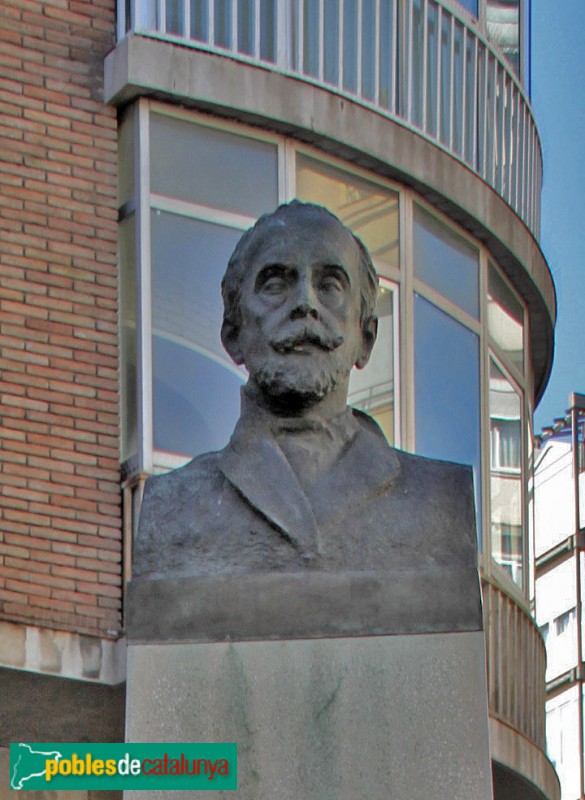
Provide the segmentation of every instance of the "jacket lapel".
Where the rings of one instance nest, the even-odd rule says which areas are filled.
[[[319,553],[319,534],[316,520],[308,500],[287,460],[275,441],[261,430],[253,429],[240,419],[228,446],[219,454],[219,466],[225,477],[245,498],[255,508],[303,553],[314,554]]]
[[[314,514],[321,528],[328,527],[366,504],[374,501],[375,497],[385,492],[396,480],[400,471],[399,460],[394,449],[388,445],[380,431],[374,427],[370,419],[363,421],[363,415],[358,412],[357,420],[360,430],[331,470],[326,473],[311,493],[311,501]]]

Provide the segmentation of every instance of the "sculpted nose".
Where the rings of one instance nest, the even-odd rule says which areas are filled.
[[[293,307],[290,314],[291,319],[297,319],[307,317],[318,319],[319,315],[318,310],[318,301],[313,287],[310,280],[304,280],[299,282],[295,295]]]

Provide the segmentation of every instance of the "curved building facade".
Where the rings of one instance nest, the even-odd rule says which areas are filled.
[[[219,341],[221,310],[219,282],[236,241],[259,215],[294,197],[324,204],[340,216],[368,246],[380,275],[378,340],[370,365],[352,379],[350,402],[374,415],[391,443],[420,454],[473,465],[488,658],[491,747],[496,798],[559,798],[558,781],[544,751],[545,649],[533,619],[532,414],[548,380],[552,359],[555,301],[553,281],[538,242],[543,157],[524,78],[529,72],[528,5],[522,0],[323,0],[314,3],[284,0],[132,0],[117,3],[117,42],[102,61],[108,131],[117,117],[118,199],[106,203],[119,219],[120,456],[124,511],[120,519],[121,585],[128,578],[132,537],[145,476],[178,466],[196,454],[224,446],[239,412],[239,388],[246,376],[230,362]],[[107,629],[84,631],[110,644],[124,632],[120,621]],[[80,628],[50,619],[45,625],[72,632]]]

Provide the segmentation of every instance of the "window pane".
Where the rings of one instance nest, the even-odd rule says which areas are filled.
[[[415,276],[428,285],[436,290],[475,318],[479,318],[479,292],[478,251],[465,240],[433,216],[420,207],[415,205],[414,216],[414,266]]]
[[[261,0],[260,7],[260,57],[264,60],[276,63],[276,23],[275,0]]]
[[[215,0],[214,5],[214,17],[215,29],[214,33],[215,43],[218,47],[231,48],[232,25],[231,8],[232,0]]]
[[[120,258],[120,299],[121,371],[120,381],[121,395],[121,457],[122,463],[137,454],[137,411],[138,407],[137,388],[136,288],[135,265],[135,218],[133,214],[121,222],[119,228]]]
[[[451,115],[451,19],[447,14],[443,14],[441,28],[441,44],[440,48],[441,60],[441,88],[440,90],[441,102],[440,140],[449,147],[450,143]]]
[[[458,0],[459,3],[464,7],[472,14],[477,17],[478,13],[478,0]]]
[[[306,156],[297,154],[297,195],[300,199],[317,203],[323,205],[339,216],[362,240],[375,260],[398,268],[399,262],[398,237],[398,194]]]
[[[415,294],[414,318],[415,372],[415,430],[416,452],[425,456],[472,465],[474,470],[478,536],[481,547],[480,413],[479,339],[475,334],[417,294]]]
[[[123,119],[119,127],[118,150],[118,202],[120,206],[134,196],[134,153],[135,131],[134,118],[135,120],[134,106]]]
[[[332,84],[337,85],[339,81],[339,4],[338,0],[325,0],[324,11],[325,16],[324,21],[324,37],[325,41],[324,64],[324,73],[325,81]]]
[[[254,32],[255,28],[254,7],[250,0],[238,0],[238,15],[237,19],[238,25],[238,51],[252,56],[254,52]]]
[[[191,0],[191,38],[201,41],[208,42],[208,0]]]
[[[374,100],[375,90],[375,50],[377,46],[376,37],[375,17],[374,4],[373,0],[362,0],[362,88],[361,92],[362,96],[370,100]]]
[[[343,88],[352,93],[357,92],[357,37],[358,33],[357,20],[357,0],[345,0],[343,7]]]
[[[303,25],[303,72],[314,77],[318,77],[319,73],[319,5],[310,0],[304,0]]]
[[[509,357],[511,362],[522,371],[524,367],[523,352],[524,337],[523,332],[523,307],[511,289],[499,274],[495,268],[490,262],[489,269],[488,298],[488,323],[490,335],[498,347]]]
[[[138,24],[139,28],[143,28],[149,30],[158,30],[160,24],[157,0],[138,0],[137,6],[138,12]]]
[[[161,194],[255,217],[277,206],[277,146],[169,116],[153,113],[151,117],[150,135],[151,141],[151,191]]]
[[[463,26],[457,21],[454,27],[454,38],[453,45],[454,49],[453,72],[453,147],[458,154],[463,154],[463,91],[464,69],[463,32]]]
[[[351,374],[348,400],[349,404],[365,411],[376,420],[382,429],[389,443],[393,444],[395,440],[395,407],[394,328],[393,290],[386,286],[380,286],[376,309],[379,321],[378,337],[369,362],[363,370],[354,369]]]
[[[468,36],[466,42],[465,66],[466,72],[466,101],[464,110],[465,118],[465,132],[464,157],[467,162],[474,166],[474,150],[476,134],[474,125],[476,117],[476,90],[477,90],[475,69],[476,65],[475,44],[474,40],[472,36]]]
[[[424,41],[424,25],[421,6],[421,0],[413,0],[412,9],[412,30],[410,38],[410,45],[412,49],[412,69],[411,92],[411,120],[413,124],[419,127],[423,127],[423,106],[424,82],[423,65]]]
[[[437,136],[437,104],[438,40],[438,17],[437,4],[431,0],[428,5],[427,18],[427,34],[428,38],[427,47],[428,55],[427,55],[426,78],[427,87],[426,110],[426,131],[433,136]]]
[[[380,44],[379,73],[379,102],[383,106],[394,112],[394,91],[396,59],[393,49],[393,38],[396,31],[396,0],[387,0],[387,2],[381,3],[379,16]]]
[[[524,540],[522,522],[522,436],[521,397],[511,383],[494,362],[490,360],[489,406],[490,410],[491,496],[491,546],[493,559],[503,567],[518,586],[523,587]]]
[[[508,62],[516,74],[520,78],[520,0],[487,0],[486,7],[486,13],[488,38],[502,50]]]
[[[183,0],[166,0],[166,32],[170,34],[182,35],[184,33],[183,28],[184,11],[183,10]]]
[[[225,446],[239,414],[239,387],[245,379],[244,373],[235,367],[221,345],[220,331],[223,309],[220,291],[220,281],[234,247],[242,231],[153,210],[151,219],[152,239],[152,328],[154,448],[186,455],[194,455]]]

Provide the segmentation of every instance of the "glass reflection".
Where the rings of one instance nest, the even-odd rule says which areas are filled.
[[[453,127],[452,136],[453,146],[456,152],[461,154],[463,150],[463,131],[462,127],[463,119],[463,92],[464,70],[463,27],[459,22],[455,22],[454,27],[454,38],[453,45],[454,49],[453,58]]]
[[[380,4],[379,29],[381,33],[379,44],[380,49],[379,66],[379,101],[382,106],[394,111],[394,84],[396,79],[395,70],[395,58],[392,48],[393,37],[396,32],[396,0],[389,0]]]
[[[134,107],[131,108],[123,118],[118,128],[118,204],[120,206],[131,198],[134,193],[134,154],[135,130],[135,114]]]
[[[520,0],[486,0],[486,15],[488,35],[489,40],[498,46],[503,52],[506,59],[518,77],[520,77]]]
[[[260,57],[264,60],[272,62],[276,62],[276,17],[275,4],[274,0],[261,0],[260,7]]]
[[[339,80],[339,0],[325,0],[324,11],[324,78],[326,82],[338,86]]]
[[[438,8],[436,3],[431,1],[428,3],[427,20],[427,34],[428,38],[427,47],[428,53],[426,71],[427,94],[426,105],[426,128],[429,134],[433,136],[437,136],[437,84],[438,62]]]
[[[121,435],[121,457],[122,463],[136,454],[138,449],[137,430],[137,413],[138,409],[137,388],[137,344],[136,321],[136,288],[134,240],[135,236],[135,218],[133,214],[121,222],[119,228],[120,261],[121,265],[120,278],[120,324],[121,370],[120,381]]]
[[[314,202],[325,206],[340,217],[362,240],[369,250],[374,260],[381,261],[390,266],[399,267],[398,228],[398,195],[377,185],[335,168],[300,153],[297,157],[297,195],[299,199]]]
[[[498,347],[507,355],[510,360],[522,372],[524,368],[523,348],[524,344],[523,308],[520,302],[492,264],[490,262],[489,267],[488,294],[488,324],[490,336]]]
[[[191,38],[199,41],[208,42],[208,5],[207,0],[191,0]]]
[[[419,295],[415,293],[414,312],[415,380],[415,430],[416,452],[429,457],[473,465],[477,515],[478,539],[481,546],[480,397],[479,337]]]
[[[470,13],[477,17],[478,15],[478,0],[458,0]]]
[[[522,521],[522,402],[520,394],[495,363],[490,359],[489,400],[490,417],[491,499],[491,549],[494,560],[504,568],[519,587],[523,586],[524,543]]]
[[[440,138],[443,143],[448,146],[450,142],[451,120],[451,29],[450,18],[446,15],[442,15],[440,52],[441,54],[441,81],[440,94],[441,98],[440,121]]]
[[[410,40],[412,49],[411,60],[411,120],[413,124],[419,127],[423,127],[423,111],[424,81],[423,69],[424,59],[424,29],[423,14],[421,6],[421,0],[413,0],[412,9],[412,30]]]
[[[151,218],[152,236],[152,296],[153,432],[155,449],[190,456],[225,446],[237,419],[239,411],[239,387],[245,379],[244,372],[235,367],[223,349],[219,336],[223,309],[220,291],[220,281],[229,258],[242,231],[158,211],[154,211]]]
[[[343,88],[348,91],[353,93],[357,92],[357,39],[358,31],[357,0],[346,0],[343,4]]]
[[[351,374],[348,398],[349,404],[366,412],[373,417],[381,428],[390,444],[395,442],[395,407],[394,324],[393,290],[383,284],[379,289],[376,309],[379,322],[377,341],[368,364],[361,370],[354,369]]]
[[[215,0],[214,5],[214,36],[216,46],[227,48],[231,47],[232,25],[231,4],[232,0]]]
[[[277,149],[275,145],[196,124],[190,121],[153,112],[150,125],[151,163],[151,192],[255,217],[272,209],[278,204],[277,185]]]
[[[255,10],[249,0],[238,0],[238,14],[237,18],[238,34],[238,51],[252,56],[254,52]]]
[[[303,72],[307,75],[315,77],[319,77],[319,5],[309,0],[304,0],[303,21]]]
[[[183,35],[183,0],[166,0],[166,6],[165,10],[166,14],[166,32],[170,34]]]
[[[362,96],[370,100],[374,100],[375,90],[375,51],[377,46],[376,41],[377,34],[375,22],[374,0],[362,0],[362,29],[361,33],[362,41],[362,72],[361,77],[362,81],[361,92]]]
[[[414,266],[415,276],[450,300],[475,318],[479,318],[479,286],[478,251],[465,240],[425,210],[415,204],[414,211]]]

